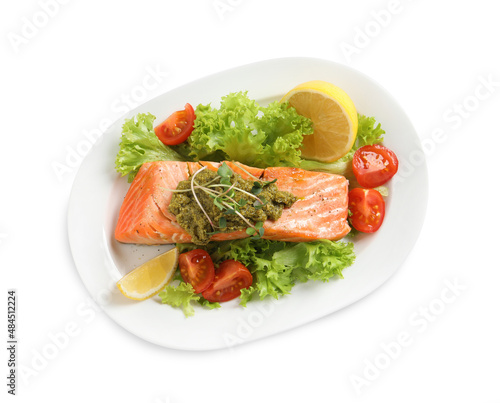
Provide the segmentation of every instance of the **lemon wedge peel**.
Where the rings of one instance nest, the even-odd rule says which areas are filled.
[[[314,133],[304,137],[303,146],[301,150],[303,158],[326,162],[332,162],[341,158],[349,152],[355,142],[358,125],[358,116],[354,103],[344,90],[330,83],[319,80],[313,80],[298,85],[291,90],[282,98],[281,102],[287,101],[296,109],[298,113],[311,119],[313,123]]]
[[[178,249],[175,247],[168,251],[155,257],[134,269],[119,280],[116,284],[121,293],[127,298],[140,301],[150,298],[160,292],[166,285],[170,283],[177,268],[179,254]]]

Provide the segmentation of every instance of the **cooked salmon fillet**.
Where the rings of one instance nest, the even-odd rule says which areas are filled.
[[[293,242],[310,241],[318,239],[336,240],[345,236],[350,230],[347,220],[348,192],[348,182],[343,176],[325,173],[313,172],[297,168],[279,167],[260,169],[226,161],[227,165],[236,173],[240,174],[245,180],[252,177],[247,173],[266,181],[276,180],[277,189],[289,192],[299,198],[290,208],[284,209],[280,218],[276,221],[266,220],[263,225],[265,233],[262,238]],[[216,171],[221,163],[207,162],[196,163],[172,161],[156,161],[143,164],[128,190],[120,210],[115,236],[118,241],[126,243],[146,244],[191,243],[191,237],[176,221],[175,215],[169,213],[168,208],[173,194],[167,189],[175,189],[180,181],[187,180],[191,174],[203,166]],[[240,239],[248,236],[245,231],[214,234],[210,240],[216,241]]]

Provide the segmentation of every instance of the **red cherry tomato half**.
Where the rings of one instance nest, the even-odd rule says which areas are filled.
[[[155,133],[161,142],[167,145],[177,145],[185,141],[189,136],[193,130],[194,126],[195,114],[193,107],[188,103],[187,103],[184,110],[176,111],[163,122],[154,129]]]
[[[237,297],[241,294],[241,289],[247,288],[251,286],[253,282],[253,277],[247,268],[240,262],[233,260],[226,260],[221,263],[216,271],[214,281],[202,294],[205,299],[211,302],[223,302],[231,300]]]
[[[205,250],[200,249],[196,249],[191,251],[183,253],[179,255],[179,262],[178,262],[181,275],[184,280],[192,285],[196,293],[200,293],[207,289],[213,281],[215,273],[213,261],[210,256]]]
[[[353,172],[358,182],[362,187],[371,188],[383,185],[395,175],[398,169],[398,160],[394,152],[383,146],[379,145],[368,145],[360,148],[356,151],[353,157]]]
[[[377,190],[373,189],[353,188],[348,195],[349,201],[348,203],[350,215],[349,219],[352,225],[356,230],[367,233],[372,233],[378,230],[382,224],[385,214],[385,203],[383,198]]]

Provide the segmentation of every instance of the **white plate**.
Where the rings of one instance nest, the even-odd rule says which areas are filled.
[[[141,112],[151,112],[161,121],[187,102],[194,105],[211,102],[216,105],[221,97],[231,92],[247,90],[250,97],[262,104],[278,99],[297,84],[315,79],[331,82],[344,89],[351,97],[360,113],[376,117],[386,132],[384,144],[396,152],[401,164],[407,164],[424,155],[417,134],[403,110],[389,93],[367,76],[346,66],[325,60],[306,58],[285,58],[264,61],[228,70],[193,82],[152,99],[129,113],[110,127],[84,160],[75,179],[69,203],[68,218],[69,239],[76,266],[85,285],[93,298],[111,318],[133,334],[158,345],[184,350],[207,350],[228,347],[278,333],[312,321],[336,311],[366,296],[386,281],[401,265],[416,241],[424,218],[427,200],[427,174],[425,163],[419,161],[418,168],[404,178],[401,171],[390,183],[386,217],[383,225],[377,233],[360,237],[354,242],[357,258],[354,265],[344,270],[344,279],[327,283],[317,282],[295,285],[291,294],[279,300],[251,301],[246,308],[241,308],[235,300],[225,303],[222,308],[212,311],[197,307],[195,317],[185,318],[181,310],[162,305],[157,297],[141,302],[129,301],[118,292],[114,283],[133,268],[170,247],[141,246],[120,244],[112,238],[119,208],[128,187],[125,178],[120,178],[114,168],[123,120]]]

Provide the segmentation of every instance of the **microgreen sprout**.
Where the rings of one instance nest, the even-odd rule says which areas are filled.
[[[204,192],[213,199],[214,205],[225,215],[236,215],[248,226],[246,233],[254,238],[261,238],[264,234],[263,222],[259,221],[254,224],[251,222],[241,213],[240,208],[245,206],[249,201],[242,198],[235,200],[237,193],[241,193],[254,199],[253,207],[258,209],[262,208],[267,204],[267,200],[263,197],[258,196],[262,191],[265,186],[276,182],[277,178],[271,181],[261,181],[256,177],[248,172],[242,167],[238,165],[242,170],[252,177],[256,179],[250,192],[243,190],[237,186],[237,181],[231,184],[231,179],[234,174],[230,167],[224,162],[219,167],[217,171],[217,177],[203,185],[196,181],[196,176],[201,172],[207,168],[207,166],[202,167],[192,175],[191,180],[190,189],[180,189],[182,190],[165,189],[172,192],[192,192],[192,193],[197,204],[207,219],[213,231],[209,233],[211,235],[223,232],[227,227],[227,218],[224,216],[220,217],[217,226],[213,221],[202,205],[195,191],[200,190]],[[225,188],[224,191],[217,190],[221,188]]]
[[[223,184],[227,185],[231,185],[231,181],[230,180],[233,175],[233,172],[225,162],[223,162],[220,166],[217,171],[217,173],[220,177],[220,183]]]
[[[254,227],[250,227],[246,229],[246,233],[249,235],[255,235],[251,238],[256,239],[261,238],[264,234],[263,222],[261,221],[260,221],[256,223]]]
[[[236,166],[251,177],[256,180],[260,180],[260,179],[252,174],[247,170],[240,164],[236,162],[233,162]]]
[[[260,209],[264,207],[267,203],[267,201],[264,197],[260,197],[257,201],[254,202],[253,206],[258,209]]]
[[[256,195],[260,194],[265,186],[275,183],[277,181],[276,177],[274,180],[270,181],[254,181],[254,184],[251,191],[254,195]]]

